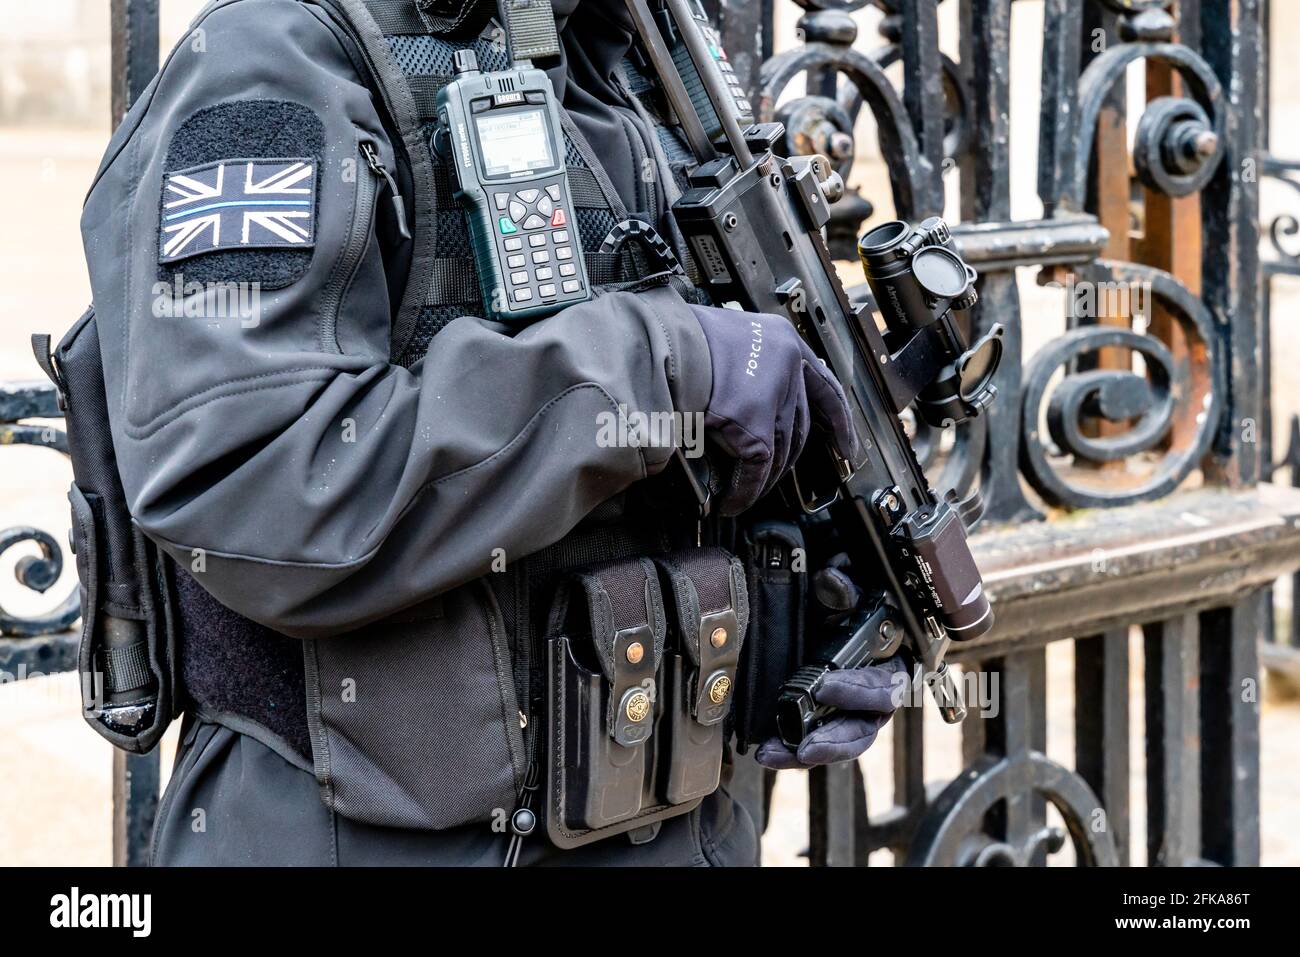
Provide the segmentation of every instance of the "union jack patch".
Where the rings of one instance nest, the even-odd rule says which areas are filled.
[[[315,201],[315,161],[307,159],[228,159],[165,174],[161,207],[159,263],[168,263],[211,251],[278,247],[309,248],[314,244]]]

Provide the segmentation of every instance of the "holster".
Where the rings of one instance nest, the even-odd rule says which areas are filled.
[[[60,391],[75,478],[69,492],[72,516],[71,541],[80,583],[81,637],[78,658],[83,716],[92,728],[117,747],[140,754],[153,749],[177,711],[179,690],[175,677],[175,623],[173,591],[163,556],[131,520],[119,476],[111,437],[98,336],[93,311],[88,311],[64,337],[51,357],[48,336],[32,337],[36,358]]]
[[[733,719],[737,746],[741,753],[777,735],[776,707],[784,682],[804,661],[804,623],[807,612],[807,575],[803,569],[804,539],[798,525],[788,521],[764,520],[745,530],[744,545],[751,622],[750,633],[739,666],[739,682]]]
[[[730,709],[736,667],[747,617],[743,568],[721,549],[694,549],[654,559],[640,558],[591,566],[570,573],[559,586],[548,622],[547,690],[547,828],[551,841],[564,849],[633,830],[645,835],[660,821],[692,811],[719,783],[724,744],[723,723]]]

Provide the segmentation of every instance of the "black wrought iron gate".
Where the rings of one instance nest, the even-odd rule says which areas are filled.
[[[1149,864],[1254,864],[1259,858],[1259,641],[1270,621],[1270,584],[1300,566],[1300,493],[1269,485],[1267,331],[1260,279],[1291,265],[1260,267],[1258,179],[1297,168],[1263,153],[1267,3],[1250,0],[870,0],[883,14],[878,37],[861,36],[853,12],[869,0],[801,0],[798,44],[774,43],[774,0],[712,0],[725,44],[764,114],[787,123],[789,150],[825,152],[852,181],[860,115],[870,112],[892,195],[848,194],[839,206],[829,239],[844,259],[874,206],[890,205],[903,219],[943,212],[946,199],[959,199],[961,252],[982,274],[975,326],[1004,323],[1008,357],[999,374],[1000,397],[988,419],[950,435],[917,435],[937,487],[981,488],[989,510],[974,545],[999,617],[994,632],[957,652],[956,661],[1001,690],[996,717],[973,712],[961,728],[964,771],[950,782],[927,786],[921,708],[904,708],[894,722],[894,798],[886,811],[868,814],[860,768],[846,764],[810,774],[810,856],[815,865],[863,865],[872,851],[889,847],[899,862],[919,864],[1042,864],[1069,840],[1081,865],[1130,862],[1130,631],[1142,627],[1147,855]],[[1012,220],[1011,51],[1028,45],[1042,53],[1037,186],[1041,218]],[[113,0],[114,115],[119,116],[157,68],[157,0]],[[115,862],[141,862],[158,789],[157,758],[119,758],[115,768]],[[30,662],[47,671],[73,667],[72,604],[37,622],[0,617],[0,669]],[[1063,640],[1074,644],[1074,767],[1047,758],[1047,645]],[[48,389],[0,387],[0,438],[64,450],[62,434],[23,421],[59,415]],[[37,542],[43,557],[19,565],[20,580],[35,588],[58,573],[60,548],[37,529],[14,529],[0,537],[0,550],[22,540]],[[1030,267],[1064,293],[1064,312],[1023,311],[1016,271]],[[956,6],[960,55],[941,52],[939,17]],[[1040,6],[1044,28],[1024,36],[1013,28],[1013,6]],[[761,812],[763,779],[743,763],[736,787]],[[1124,80],[1134,64],[1146,72],[1144,101],[1129,101]],[[785,95],[800,76],[807,80],[803,95]],[[1049,803],[1065,826],[1049,827]],[[1137,118],[1132,151],[1126,129]]]

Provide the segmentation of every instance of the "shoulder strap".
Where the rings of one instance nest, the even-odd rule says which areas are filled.
[[[394,357],[401,355],[414,332],[425,301],[433,266],[435,236],[434,219],[435,215],[432,158],[424,142],[423,124],[409,86],[380,28],[362,0],[317,0],[331,9],[359,46],[380,99],[386,107],[409,165],[413,190],[412,259],[405,290],[392,330],[390,350]]]
[[[389,35],[430,33],[450,37],[474,36],[496,12],[497,0],[366,0],[366,5],[383,32]]]
[[[428,26],[419,13],[413,0],[366,0],[365,5],[382,32],[386,35],[400,35],[423,34],[429,32]]]

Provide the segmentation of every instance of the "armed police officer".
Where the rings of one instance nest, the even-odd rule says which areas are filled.
[[[797,526],[781,520],[779,485],[816,428],[848,456],[854,443],[842,389],[782,318],[707,307],[690,281],[696,268],[665,213],[681,190],[684,149],[637,51],[622,0],[519,4],[501,18],[495,3],[386,0],[214,0],[116,131],[84,210],[83,229],[96,306],[89,333],[102,356],[104,399],[124,504],[147,537],[159,623],[142,661],[184,716],[180,752],[156,823],[156,864],[753,864],[758,852],[752,821],[726,792],[733,732],[756,746],[766,719],[736,713],[785,676],[805,589],[770,573],[799,548]],[[856,758],[891,711],[887,669],[867,668],[827,693],[846,713],[794,749],[770,741],[758,753],[772,767]],[[702,422],[710,456],[690,461],[669,442],[601,441],[600,418],[636,414]],[[182,289],[187,302],[215,283],[254,287],[260,307],[252,320],[149,308],[160,290]],[[126,711],[95,717],[122,738]]]

